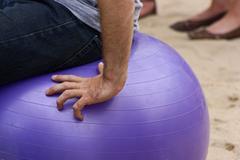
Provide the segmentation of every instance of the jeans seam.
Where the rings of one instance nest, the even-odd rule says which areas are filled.
[[[18,40],[23,38],[27,38],[35,35],[36,34],[49,31],[53,29],[59,28],[66,25],[70,24],[74,22],[77,22],[77,20],[72,20],[67,22],[54,26],[55,27],[51,27],[37,31],[33,32],[23,35],[13,38],[6,40],[0,41],[0,45],[4,45],[2,44],[6,43]]]
[[[98,35],[94,35],[89,41],[87,41],[85,45],[80,49],[78,53],[80,53],[92,44],[94,41],[95,40],[98,38]]]

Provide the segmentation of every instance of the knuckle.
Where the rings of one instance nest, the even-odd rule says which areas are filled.
[[[57,105],[60,105],[62,101],[61,98],[58,98],[56,102],[57,102]]]
[[[63,85],[62,86],[65,88],[66,88],[71,84],[69,82],[65,82],[61,84]]]
[[[78,108],[80,108],[84,105],[84,101],[82,100],[78,101],[77,104]]]
[[[66,97],[72,96],[71,95],[71,91],[67,90],[63,92],[63,96]]]
[[[53,88],[54,92],[57,92],[61,90],[61,87],[58,85],[57,85]]]
[[[80,110],[80,104],[77,102],[73,108],[75,112],[76,111]]]
[[[56,86],[52,87],[48,90],[51,92],[56,92]]]
[[[89,103],[91,100],[91,98],[89,97],[85,97],[84,99],[85,103]]]
[[[79,105],[78,100],[74,105],[74,107],[76,110],[80,110],[80,103]]]

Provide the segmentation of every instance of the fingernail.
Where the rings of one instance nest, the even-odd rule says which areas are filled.
[[[62,107],[61,103],[57,101],[56,104],[57,102],[57,108],[60,112],[61,111],[63,107]]]
[[[53,74],[52,79],[54,79],[58,76],[56,75],[54,75]]]
[[[81,114],[74,117],[76,118],[76,119],[80,121],[83,121],[84,119],[84,118]]]
[[[49,95],[49,90],[46,90],[45,94],[48,95]]]
[[[57,107],[58,111],[62,111],[64,108],[62,105],[58,104],[57,103]]]
[[[75,110],[73,107],[74,113],[74,117],[78,120],[83,121],[84,118],[82,114],[79,110]]]
[[[63,107],[57,107],[58,111],[62,111],[63,109]]]

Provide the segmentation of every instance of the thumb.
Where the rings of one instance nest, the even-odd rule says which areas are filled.
[[[104,63],[102,62],[101,61],[98,65],[98,69],[100,74],[102,75],[104,70]]]

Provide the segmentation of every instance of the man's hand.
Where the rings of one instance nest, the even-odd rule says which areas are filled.
[[[61,93],[61,94],[57,101],[57,105],[59,110],[63,109],[64,103],[69,99],[77,97],[80,98],[73,106],[74,112],[75,117],[80,120],[84,120],[81,111],[85,105],[89,105],[106,101],[107,100],[118,94],[123,87],[125,83],[127,76],[128,64],[133,35],[133,24],[134,4],[134,0],[122,0],[118,1],[108,0],[98,0],[98,4],[100,13],[101,29],[101,33],[103,48],[102,47],[104,66],[101,62],[99,65],[100,74],[98,76],[90,78],[83,78],[74,76],[64,75],[53,76],[52,79],[55,81],[60,83],[54,86],[47,91],[47,95],[51,95]]]
[[[121,89],[123,88],[125,81],[125,80],[118,81],[118,83],[113,82],[106,79],[105,78],[103,74],[103,70],[104,66],[103,63],[99,63],[99,70],[100,74],[95,77],[89,78],[85,78],[69,75],[56,75],[52,77],[52,80],[60,83],[52,87],[47,90],[46,95],[50,96],[52,95],[61,93],[57,101],[57,104],[58,110],[62,110],[65,102],[69,99],[76,98],[80,98],[74,105],[73,107],[75,119],[76,118],[79,120],[83,120],[83,116],[81,112],[83,108],[87,105],[95,104],[98,103],[103,102],[110,99],[114,96],[118,94]]]

